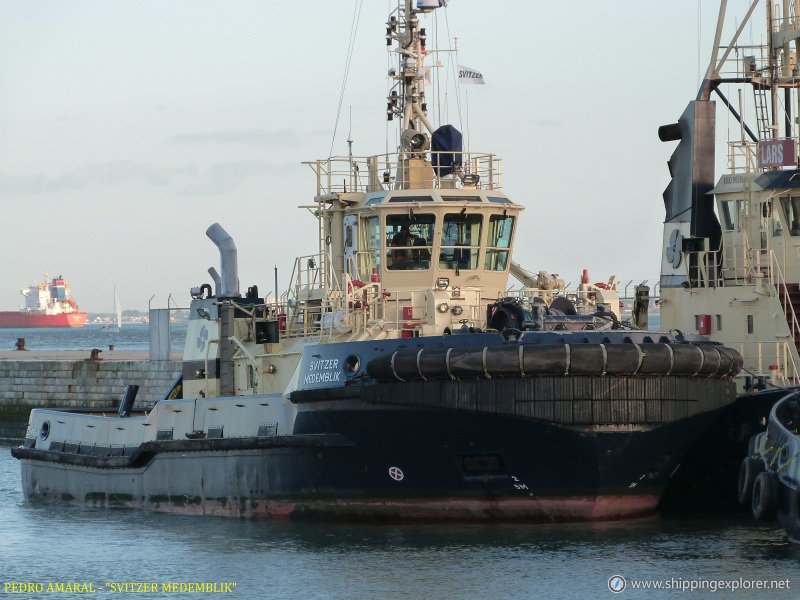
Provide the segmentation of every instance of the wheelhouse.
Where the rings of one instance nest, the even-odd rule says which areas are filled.
[[[498,191],[466,190],[430,190],[423,193],[416,191],[391,191],[368,194],[362,207],[354,207],[344,219],[344,271],[355,280],[369,277],[375,271],[386,288],[431,288],[446,278],[452,286],[475,286],[479,284],[494,296],[506,287],[518,214],[523,209]]]

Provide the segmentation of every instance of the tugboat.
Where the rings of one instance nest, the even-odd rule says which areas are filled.
[[[459,131],[449,125],[434,127],[427,117],[424,68],[426,34],[421,21],[439,3],[403,1],[386,22],[386,39],[398,58],[387,103],[387,117],[400,122],[399,152],[362,158],[350,155],[308,162],[317,177],[313,213],[317,217],[318,253],[297,259],[290,288],[280,303],[266,303],[255,285],[239,293],[236,243],[218,223],[206,232],[220,250],[221,269],[208,269],[213,281],[193,288],[181,377],[155,406],[134,411],[136,386],[129,386],[115,417],[33,409],[24,443],[11,452],[21,462],[22,488],[27,499],[214,515],[369,520],[585,520],[630,517],[651,512],[684,454],[719,410],[733,402],[741,358],[736,351],[712,342],[690,342],[678,336],[625,329],[620,323],[615,277],[606,284],[591,284],[587,275],[572,294],[555,275],[528,273],[511,259],[521,207],[502,192],[501,161],[495,154],[464,151]],[[528,286],[514,295],[507,292],[510,273]]]
[[[0,328],[26,328],[69,327],[76,328],[83,327],[87,321],[87,313],[80,311],[78,306],[71,296],[68,283],[60,276],[51,279],[45,275],[45,282],[32,285],[20,291],[25,298],[25,307],[17,311],[0,311]]]
[[[740,388],[771,383],[777,385],[798,384],[800,336],[800,174],[797,144],[799,131],[796,118],[800,80],[797,48],[800,38],[800,16],[795,11],[795,2],[766,0],[766,45],[737,44],[745,23],[753,19],[755,1],[727,47],[719,43],[726,24],[726,1],[721,3],[716,39],[707,71],[696,98],[690,102],[677,122],[659,128],[659,138],[666,142],[679,141],[668,163],[672,181],[664,192],[665,214],[661,271],[661,324],[664,329],[678,329],[690,339],[712,339],[737,349],[745,360]],[[715,182],[716,108],[715,96],[735,120],[727,150],[728,171]]]
[[[703,436],[675,476],[667,499],[675,505],[717,509],[736,505],[736,481],[739,473],[739,500],[750,506],[742,494],[751,488],[752,457],[739,467],[753,436],[762,432],[776,402],[797,388],[800,340],[800,171],[798,159],[798,111],[800,20],[796,2],[767,0],[764,13],[765,43],[758,45],[739,41],[743,31],[758,28],[755,0],[740,23],[727,25],[726,2],[721,2],[715,40],[706,74],[695,99],[690,102],[677,122],[659,127],[659,138],[665,142],[679,142],[668,163],[672,181],[664,192],[665,210],[661,272],[661,325],[694,341],[715,341],[737,350],[743,358],[743,369],[736,383],[741,396],[718,416],[711,429],[715,434]],[[716,118],[718,109],[731,115],[727,153],[728,172],[715,181]],[[722,45],[722,34],[729,29],[734,33],[728,45]]]

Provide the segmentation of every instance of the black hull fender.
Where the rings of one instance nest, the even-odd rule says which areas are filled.
[[[667,343],[579,343],[575,344],[513,344],[475,348],[438,348],[400,349],[372,360],[366,365],[369,375],[380,382],[401,381],[432,381],[445,379],[502,378],[534,376],[575,375],[607,376],[670,375],[711,378],[727,380],[733,378],[742,368],[742,357],[736,350],[713,344]]]

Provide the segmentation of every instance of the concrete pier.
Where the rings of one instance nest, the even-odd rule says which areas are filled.
[[[61,408],[70,409],[83,408],[116,410],[126,385],[135,383],[140,387],[134,408],[143,408],[154,403],[163,396],[181,371],[181,363],[177,356],[168,361],[149,361],[147,352],[107,351],[100,352],[100,360],[90,360],[90,353],[86,351],[58,351],[30,352],[9,351],[0,353],[0,438],[24,438],[30,409],[35,408]]]

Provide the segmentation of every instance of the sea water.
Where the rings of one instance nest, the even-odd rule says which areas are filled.
[[[219,517],[195,517],[134,511],[31,504],[25,501],[21,491],[19,465],[6,447],[0,447],[0,593],[7,598],[223,598],[288,600],[425,599],[644,598],[797,598],[800,590],[800,547],[791,544],[777,524],[757,524],[746,514],[704,515],[677,518],[663,516],[607,523],[557,524],[385,524],[381,525],[242,520]],[[661,586],[661,590],[635,590],[634,586]],[[759,591],[754,585],[783,586]],[[620,594],[609,589],[625,586]]]

